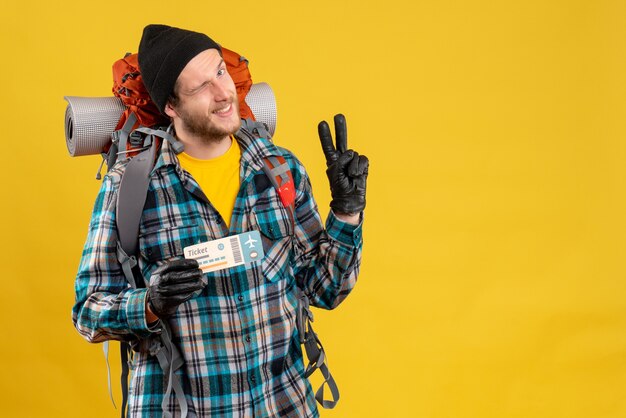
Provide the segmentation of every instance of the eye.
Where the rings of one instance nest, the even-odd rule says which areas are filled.
[[[205,81],[204,83],[203,83],[199,86],[191,90],[189,94],[193,95],[194,94],[198,93],[198,92],[203,90],[209,83]]]
[[[225,74],[226,73],[226,69],[223,67],[218,70],[217,75],[219,77]]]

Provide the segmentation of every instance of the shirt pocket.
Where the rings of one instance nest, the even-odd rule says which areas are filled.
[[[253,228],[259,230],[263,244],[263,247],[265,255],[260,265],[263,274],[268,281],[274,282],[280,279],[289,271],[292,254],[294,227],[291,213],[289,209],[284,207],[275,193],[273,189],[269,199],[264,199],[262,204],[258,204],[254,206],[252,220],[253,224]]]
[[[183,249],[188,246],[193,245],[197,243],[197,224],[182,224],[184,225],[169,226],[153,230],[143,232],[139,237],[140,255],[151,264],[160,261],[164,261],[176,258],[182,258],[184,255]]]

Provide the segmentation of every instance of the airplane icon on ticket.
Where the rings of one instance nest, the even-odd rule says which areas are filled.
[[[250,249],[257,247],[253,244],[257,242],[257,240],[253,239],[251,235],[250,235],[247,241],[244,242],[245,245],[249,245],[249,249]]]

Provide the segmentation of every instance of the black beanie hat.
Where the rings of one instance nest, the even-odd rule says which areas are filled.
[[[168,98],[173,91],[177,78],[189,61],[202,52],[208,49],[216,49],[221,53],[220,46],[206,35],[200,33],[163,25],[148,25],[144,29],[138,52],[139,65],[144,84],[154,102],[163,114]]]

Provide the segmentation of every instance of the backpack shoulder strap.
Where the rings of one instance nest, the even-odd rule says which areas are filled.
[[[316,400],[324,409],[333,409],[339,400],[340,394],[336,383],[328,367],[324,349],[312,326],[313,314],[310,309],[309,297],[298,282],[298,305],[296,323],[300,337],[300,343],[303,344],[309,361],[305,371],[305,378],[310,376],[319,368],[324,380],[315,394]],[[264,159],[264,165],[263,170],[277,191],[283,205],[289,212],[293,227],[295,224],[295,186],[291,169],[283,156],[271,156]],[[332,400],[324,400],[324,388],[327,384],[332,396]]]
[[[283,156],[272,156],[264,158],[264,163],[263,170],[276,190],[284,207],[289,209],[293,224],[294,220],[293,216],[295,201],[295,187],[292,173],[288,164]]]
[[[168,132],[162,130],[140,127],[133,131],[147,136],[144,142],[144,150],[130,160],[122,177],[118,194],[116,210],[116,218],[120,250],[129,257],[135,257],[137,250],[139,229],[139,225],[146,199],[150,178],[150,174],[155,162],[156,154],[160,138],[167,140],[177,154],[183,151],[183,145]]]
[[[127,254],[134,257],[137,251],[137,241],[139,230],[139,224],[146,198],[150,179],[150,173],[153,166],[156,153],[157,141],[153,139],[150,147],[137,155],[129,161],[120,183],[117,201],[116,214],[117,227],[120,246],[122,251]]]
[[[155,162],[156,152],[158,145],[157,136],[172,142],[175,152],[182,152],[182,144],[176,141],[167,132],[145,128],[140,128],[135,131],[147,134],[144,150],[130,160],[123,174],[118,193],[116,211],[116,223],[118,235],[117,257],[126,278],[132,288],[146,287],[142,274],[136,274],[139,226],[147,195],[150,179],[150,174]],[[163,417],[172,417],[167,411],[167,401],[173,389],[183,417],[187,416],[188,406],[179,376],[173,373],[183,366],[184,361],[178,349],[172,341],[168,322],[162,322],[161,326],[162,330],[159,340],[153,341],[150,350],[151,354],[156,356],[163,371],[167,378],[167,386],[162,405]],[[122,404],[121,415],[125,416],[128,397],[128,360],[132,355],[129,343],[121,342],[122,370]]]

